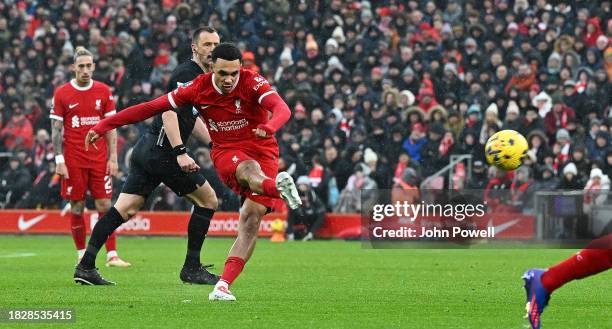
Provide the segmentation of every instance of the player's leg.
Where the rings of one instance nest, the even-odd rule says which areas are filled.
[[[84,200],[78,200],[70,201],[71,228],[72,237],[77,250],[78,260],[80,261],[83,256],[85,252],[86,242],[86,228],[84,219],[83,215],[85,204]]]
[[[120,226],[130,218],[135,215],[142,205],[145,199],[143,196],[134,194],[121,193],[114,206],[110,208],[108,212],[100,219],[93,229],[91,235],[85,254],[79,265],[81,265],[87,269],[91,269],[95,268],[95,260],[98,252],[101,247],[107,240],[110,235]]]
[[[221,278],[213,290],[209,295],[209,300],[236,300],[229,290],[229,287],[240,274],[244,267],[246,262],[250,259],[255,247],[262,217],[267,213],[267,207],[250,199],[246,199],[240,211],[238,230],[238,235],[233,245],[230,250]]]
[[[259,163],[254,160],[244,160],[236,167],[235,176],[239,184],[243,186],[247,186],[252,192],[274,198],[283,198],[291,209],[296,209],[302,204],[294,182],[291,176],[285,172],[278,173],[275,180],[265,175]]]
[[[202,247],[210,226],[210,222],[218,205],[218,201],[215,192],[210,185],[200,174],[193,173],[187,176],[194,176],[190,181],[200,180],[196,186],[195,190],[184,195],[194,204],[188,225],[188,233],[186,257],[180,275],[181,280],[186,283],[205,284],[215,284],[219,281],[219,276],[211,273],[201,264],[200,258]]]
[[[98,251],[112,233],[121,225],[128,220],[138,212],[149,194],[159,185],[160,181],[154,177],[150,176],[135,160],[134,155],[132,155],[131,169],[123,188],[114,206],[101,218],[93,229],[85,254],[75,271],[74,277],[75,281],[85,284],[102,285],[115,283],[103,279],[97,271],[95,267],[95,262]]]
[[[539,269],[530,269],[523,276],[527,297],[527,305],[526,303],[527,316],[533,328],[538,329],[541,325],[541,315],[544,309],[547,305],[551,294],[558,288],[571,281],[588,277],[607,270],[612,267],[612,233],[592,242],[584,249],[564,261],[545,270]]]
[[[86,228],[83,214],[85,205],[85,194],[86,186],[83,175],[85,171],[84,169],[69,166],[68,169],[69,178],[62,179],[61,186],[61,194],[62,198],[69,201],[70,205],[70,221],[71,233],[77,250],[78,260],[82,258],[85,252],[86,244]]]
[[[111,209],[112,188],[112,178],[107,172],[106,163],[102,163],[101,165],[89,170],[88,187],[95,201],[95,206],[98,213],[98,218],[102,219],[106,213]],[[128,267],[132,265],[119,258],[116,248],[116,234],[114,231],[108,238],[105,244],[107,252],[106,261],[107,259],[106,266]]]
[[[114,267],[128,267],[132,265],[130,263],[125,261],[119,257],[116,246],[116,232],[113,232],[109,237],[105,243],[106,251],[107,249],[106,264],[107,267],[113,266]],[[107,198],[101,199],[95,199],[95,205],[98,212],[98,218],[102,219],[111,208],[111,199]],[[135,206],[139,206],[136,203]]]
[[[130,218],[135,215],[145,201],[144,197],[140,195],[121,193],[116,203],[97,223],[92,231],[91,236],[84,255],[77,267],[74,274],[74,280],[78,283],[90,285],[112,285],[116,283],[102,278],[95,267],[95,262],[98,251],[107,240],[110,235],[121,225]]]

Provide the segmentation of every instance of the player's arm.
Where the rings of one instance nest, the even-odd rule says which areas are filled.
[[[118,127],[143,121],[149,118],[168,110],[173,107],[174,107],[171,102],[172,97],[170,92],[151,101],[135,105],[127,108],[114,115],[107,117],[96,124],[88,133],[86,137],[85,144],[86,150],[89,144],[93,144],[102,136],[109,131]]]
[[[196,120],[193,132],[194,137],[199,141],[205,145],[210,145],[211,141],[211,138],[207,128],[201,118],[202,117],[198,117]]]
[[[108,151],[109,151],[108,157],[107,174],[109,175],[116,176],[118,171],[118,166],[117,143],[117,130],[113,129],[106,133],[106,140],[109,147]]]
[[[181,138],[177,112],[173,111],[167,111],[162,114],[162,119],[164,128],[169,141],[172,147],[172,151],[176,156],[177,162],[183,171],[188,172],[199,170],[199,166],[196,163],[187,153],[187,148],[185,147]]]
[[[56,90],[51,101],[50,117],[51,121],[51,135],[52,143],[55,155],[56,169],[56,174],[67,179],[69,176],[63,153],[63,122],[65,110],[62,102]]]
[[[55,155],[56,169],[56,173],[61,176],[65,178],[69,178],[68,172],[63,154],[63,121],[56,119],[51,119],[51,137],[54,151]]]
[[[263,93],[260,103],[264,108],[272,113],[272,117],[267,123],[258,125],[254,131],[257,136],[261,138],[267,138],[273,136],[276,132],[279,129],[289,120],[291,113],[289,108],[282,98],[274,91],[270,91],[264,94]]]
[[[173,91],[148,102],[143,103],[132,106],[102,120],[89,131],[85,143],[86,149],[98,139],[109,130],[122,126],[142,121],[159,114],[172,108],[177,109],[184,105],[191,104],[193,99],[197,93],[199,84],[197,79],[182,86]]]

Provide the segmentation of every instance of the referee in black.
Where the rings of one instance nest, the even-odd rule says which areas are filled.
[[[197,111],[189,105],[175,111],[171,110],[155,117],[148,133],[142,136],[134,148],[130,162],[130,171],[119,197],[114,205],[97,224],[92,232],[85,254],[75,271],[74,278],[75,282],[93,285],[106,285],[115,283],[102,278],[95,267],[95,259],[99,249],[113,231],[137,213],[153,190],[162,182],[180,196],[185,196],[195,205],[188,226],[188,242],[186,258],[179,278],[186,283],[215,285],[220,277],[211,273],[200,263],[200,252],[213,215],[218,205],[216,194],[208,182],[199,172],[199,167],[183,143],[193,133],[197,140],[207,145],[211,142],[208,132]],[[193,55],[190,60],[178,66],[173,72],[167,90],[170,92],[201,74],[209,72],[212,63],[211,54],[213,50],[221,41],[216,29],[207,26],[196,29],[193,33],[191,46]]]

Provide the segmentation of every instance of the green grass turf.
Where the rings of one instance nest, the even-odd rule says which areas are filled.
[[[70,236],[0,236],[0,307],[68,307],[76,309],[76,324],[14,324],[0,323],[0,327],[31,328],[57,327],[110,328],[379,328],[525,328],[524,311],[524,293],[520,276],[528,267],[543,267],[560,261],[572,254],[573,250],[363,250],[358,242],[332,241],[299,242],[276,244],[260,239],[254,256],[232,288],[239,301],[233,303],[207,301],[210,286],[183,285],[178,277],[187,241],[181,238],[119,238],[119,254],[134,265],[128,269],[105,268],[100,256],[97,261],[103,276],[119,283],[113,287],[93,287],[76,285],[71,279],[76,258]],[[543,317],[544,328],[612,328],[612,273],[608,272],[569,284],[556,292]],[[220,272],[232,239],[210,239],[206,240],[204,261],[216,264],[215,272]],[[28,257],[7,257],[17,253],[35,253]]]

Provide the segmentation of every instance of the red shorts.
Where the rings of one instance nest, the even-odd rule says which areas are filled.
[[[72,201],[76,201],[85,200],[86,192],[89,190],[94,199],[110,199],[112,196],[112,180],[111,176],[107,175],[106,166],[105,162],[103,167],[101,166],[94,168],[83,168],[68,166],[68,171],[69,179],[62,179],[61,194],[62,198]]]
[[[263,148],[254,148],[253,150],[243,149],[238,150],[226,149],[217,149],[213,148],[211,156],[215,168],[221,180],[237,194],[244,198],[250,199],[271,209],[278,199],[258,194],[253,192],[247,187],[240,185],[236,178],[235,174],[237,166],[242,162],[246,160],[254,160],[258,162],[264,174],[268,177],[274,179],[278,172],[278,157],[279,159],[278,147]]]

